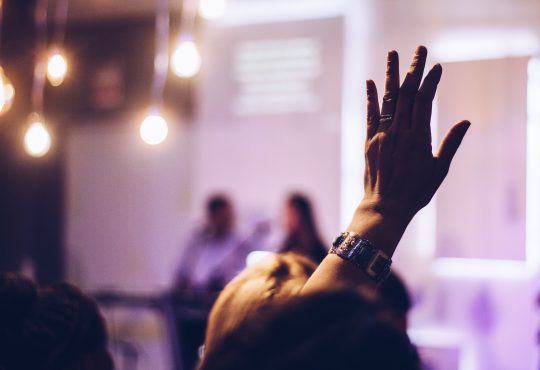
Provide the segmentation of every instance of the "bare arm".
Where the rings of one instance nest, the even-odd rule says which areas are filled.
[[[454,125],[447,133],[435,155],[432,154],[431,121],[432,104],[442,72],[441,65],[435,65],[422,80],[427,54],[426,48],[421,46],[417,49],[408,73],[400,87],[398,54],[394,51],[389,52],[382,109],[379,108],[377,89],[373,81],[369,80],[366,84],[367,98],[367,127],[365,153],[364,197],[355,212],[347,230],[355,233],[368,240],[389,256],[392,256],[407,226],[417,212],[428,204],[447,174],[453,157],[470,125],[469,121],[462,121]],[[349,262],[335,255],[328,255],[319,266],[304,287],[303,292],[339,286],[363,287],[374,289],[377,285],[365,273]]]

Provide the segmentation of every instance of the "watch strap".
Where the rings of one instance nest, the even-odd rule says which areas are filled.
[[[343,259],[352,263],[367,274],[369,277],[377,282],[384,280],[390,272],[392,261],[388,255],[376,247],[368,240],[361,237],[357,234],[350,232],[342,232],[335,240],[332,247],[328,253],[335,254]]]

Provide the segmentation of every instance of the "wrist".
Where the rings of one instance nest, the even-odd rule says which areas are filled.
[[[397,205],[393,205],[376,200],[364,198],[357,208],[353,216],[351,223],[346,230],[359,235],[368,240],[381,250],[391,257],[393,254],[407,226],[414,215],[414,212],[408,212]]]

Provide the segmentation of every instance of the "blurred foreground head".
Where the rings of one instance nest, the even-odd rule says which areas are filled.
[[[419,360],[415,349],[404,331],[400,330],[386,312],[387,303],[382,304],[357,292],[349,291],[330,291],[307,295],[299,295],[304,284],[315,269],[315,265],[307,258],[288,253],[281,255],[276,255],[244,271],[228,284],[217,300],[210,315],[205,343],[206,347],[200,370],[297,370],[301,369],[322,370],[419,370]]]
[[[354,291],[326,291],[314,294],[293,297],[273,305],[264,316],[243,321],[219,343],[217,347],[206,353],[200,368],[202,370],[297,370],[301,369],[320,370],[419,370],[418,354],[405,333],[397,329],[394,324],[382,317],[376,304]]]
[[[62,283],[45,288],[37,288],[33,282],[17,274],[0,274],[0,370],[108,370],[113,368],[112,361],[107,349],[107,335],[104,322],[95,303],[77,288],[69,284]]]
[[[234,331],[246,321],[252,320],[257,321],[265,316],[271,303],[279,302],[291,296],[298,294],[307,280],[315,270],[316,266],[312,261],[305,257],[291,253],[272,255],[259,263],[242,271],[237,277],[230,282],[220,294],[211,311],[208,323],[205,342],[205,352],[211,351],[225,339],[229,333]]]

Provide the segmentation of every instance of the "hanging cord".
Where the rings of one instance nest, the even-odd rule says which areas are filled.
[[[168,0],[156,0],[155,42],[154,72],[151,90],[151,95],[152,105],[159,106],[162,104],[164,91],[168,72],[169,60],[168,62],[169,34],[169,22],[170,17]]]
[[[55,32],[53,41],[55,46],[60,47],[64,42],[66,32],[69,3],[69,0],[56,0],[55,26]]]
[[[2,37],[3,19],[3,10],[4,12],[3,0],[0,0],[0,51],[1,51],[2,41]],[[1,58],[1,53],[0,54],[0,60]]]
[[[185,34],[185,33],[193,35],[195,27],[195,22],[197,15],[198,4],[198,0],[187,0],[182,2],[183,7],[182,9],[181,30],[180,35]]]
[[[47,45],[47,12],[48,0],[38,0],[36,4],[35,13],[36,39],[36,51],[34,73],[32,92],[32,106],[35,113],[42,113],[43,107],[43,101],[45,78],[46,76],[45,57]]]

